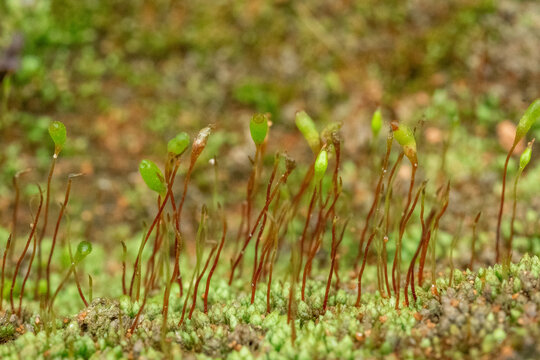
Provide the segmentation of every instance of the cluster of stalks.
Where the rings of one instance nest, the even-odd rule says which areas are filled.
[[[43,276],[41,254],[42,242],[46,234],[49,215],[49,204],[51,196],[51,187],[55,166],[59,155],[66,141],[66,130],[64,124],[55,120],[49,127],[49,133],[54,143],[55,147],[47,180],[45,195],[40,185],[37,185],[39,193],[39,200],[35,213],[31,214],[32,220],[29,233],[21,253],[17,257],[11,277],[9,296],[9,301],[11,313],[15,314],[20,318],[22,314],[23,304],[27,282],[31,275],[34,263],[37,262],[37,268],[35,284],[35,297],[40,299],[43,318],[51,318],[55,298],[73,273],[79,295],[85,306],[88,304],[78,277],[76,267],[92,250],[91,243],[84,241],[80,242],[74,257],[72,254],[69,233],[65,237],[71,261],[71,265],[62,281],[58,285],[53,295],[51,297],[51,275],[53,255],[56,247],[62,220],[67,210],[73,179],[83,174],[69,174],[64,199],[59,211],[52,236],[52,243],[47,259],[45,270],[45,290],[40,291],[40,286]],[[12,215],[11,230],[2,259],[2,266],[0,278],[0,310],[3,309],[4,292],[7,268],[8,263],[12,261],[17,240],[18,217],[20,198],[19,177],[29,171],[29,169],[14,174],[13,181],[15,196]],[[18,290],[18,305],[15,301],[18,280],[22,269],[24,276]],[[27,263],[25,272],[22,265]],[[41,231],[37,230],[41,224]]]
[[[241,220],[236,235],[228,280],[229,285],[238,280],[249,278],[252,305],[256,301],[257,285],[266,279],[266,311],[272,312],[272,286],[273,270],[282,248],[290,250],[290,280],[287,315],[294,339],[298,288],[303,302],[309,294],[308,281],[312,275],[317,256],[324,247],[328,224],[332,238],[328,242],[329,265],[322,311],[327,311],[334,275],[336,279],[335,289],[339,288],[339,252],[350,217],[340,221],[339,199],[343,192],[340,171],[342,161],[340,124],[331,124],[319,133],[313,121],[304,111],[296,113],[296,124],[313,153],[313,161],[306,170],[296,192],[290,194],[287,183],[297,164],[285,154],[276,153],[270,174],[265,174],[263,166],[271,121],[268,114],[257,114],[251,119],[249,127],[255,150],[246,184],[246,198],[242,205]],[[155,216],[145,229],[128,280],[127,247],[123,241],[122,278],[122,293],[141,305],[129,329],[135,333],[149,297],[156,289],[163,289],[162,339],[168,331],[169,303],[173,286],[178,286],[178,301],[184,296],[178,327],[193,316],[200,295],[203,301],[202,311],[207,312],[211,281],[223,252],[228,232],[226,210],[217,200],[218,175],[217,160],[213,159],[215,183],[213,208],[200,205],[200,217],[195,242],[195,265],[186,285],[181,274],[180,258],[185,240],[182,216],[192,173],[214,127],[210,125],[199,132],[191,146],[191,153],[179,195],[175,193],[175,181],[191,138],[185,133],[180,133],[168,143],[164,172],[150,160],[142,160],[138,169],[146,185],[157,194]],[[373,243],[376,251],[377,288],[382,298],[394,298],[396,310],[400,305],[402,274],[402,249],[407,227],[418,205],[421,234],[407,270],[403,292],[405,306],[410,306],[409,295],[417,301],[416,285],[424,285],[426,259],[431,261],[431,291],[438,296],[435,280],[437,235],[441,219],[449,205],[450,182],[438,189],[430,212],[426,211],[426,200],[430,200],[425,181],[417,185],[418,157],[414,132],[404,124],[392,121],[386,139],[386,149],[374,188],[372,201],[361,228],[354,265],[357,284],[356,306],[360,306],[362,299],[362,281]],[[82,241],[73,256],[66,236],[71,265],[54,293],[51,284],[52,258],[58,242],[62,221],[66,213],[73,179],[81,174],[69,175],[65,193],[52,234],[52,243],[43,272],[41,261],[41,244],[47,234],[52,180],[58,155],[65,144],[66,133],[63,124],[54,121],[50,129],[55,148],[45,191],[39,188],[39,201],[23,251],[17,259],[11,278],[9,298],[12,312],[20,316],[26,283],[37,255],[36,293],[42,301],[42,308],[52,313],[54,300],[72,274],[82,301],[88,306],[76,268],[91,251],[90,243]],[[540,114],[540,99],[527,110],[518,127],[514,143],[506,159],[496,241],[497,262],[499,257],[499,240],[508,162],[514,149]],[[16,241],[19,203],[19,178],[23,171],[14,176],[15,200],[11,230],[3,257],[0,289],[4,288],[5,272]],[[506,261],[510,262],[516,210],[518,180],[531,158],[532,141],[521,157],[513,189],[514,201]],[[406,195],[394,201],[396,176],[406,156],[411,170]],[[246,252],[253,249],[252,275],[240,277]],[[18,306],[15,305],[15,288],[25,259],[27,266],[20,288]],[[379,109],[372,119],[373,136],[377,136],[382,126],[382,118]],[[477,225],[480,217],[479,212],[474,221],[472,251],[469,267],[473,267]],[[391,241],[396,246],[390,271],[388,246]],[[400,212],[399,221],[392,222],[394,202]],[[453,274],[452,252],[457,242],[457,234],[450,253],[451,281]],[[400,146],[401,151],[392,157],[394,139]],[[45,279],[46,290],[40,293],[39,281]],[[295,229],[293,223],[303,223],[302,229]],[[3,295],[0,300],[0,311],[3,305]],[[327,174],[329,164],[332,171]],[[372,144],[372,152],[377,148]]]

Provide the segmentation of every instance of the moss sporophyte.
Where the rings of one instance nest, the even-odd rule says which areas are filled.
[[[333,328],[354,329],[356,341],[367,347],[363,319],[380,319],[368,324],[374,333],[385,328],[384,322],[401,324],[411,334],[411,324],[421,327],[423,317],[418,312],[440,311],[450,293],[468,287],[485,297],[504,281],[515,287],[526,286],[517,282],[518,271],[511,259],[516,223],[518,182],[533,157],[533,139],[521,154],[513,189],[513,206],[504,262],[479,274],[456,271],[465,260],[471,271],[475,261],[475,249],[480,213],[476,208],[474,217],[453,214],[472,225],[471,252],[454,263],[456,253],[463,241],[459,230],[441,235],[441,244],[437,244],[441,220],[450,204],[450,181],[440,183],[432,191],[419,168],[416,133],[404,123],[393,121],[388,124],[384,151],[366,203],[366,215],[357,227],[354,210],[347,198],[354,195],[341,177],[348,171],[340,123],[330,123],[319,132],[315,121],[304,111],[298,111],[295,121],[310,160],[303,167],[284,152],[266,155],[266,147],[272,140],[270,114],[256,114],[245,124],[249,129],[252,158],[247,159],[241,201],[230,205],[230,198],[219,196],[217,156],[213,154],[213,179],[200,186],[214,187],[213,206],[206,206],[200,195],[188,200],[187,193],[192,175],[198,177],[195,166],[216,127],[209,124],[191,139],[182,131],[168,141],[165,153],[154,162],[146,159],[139,163],[140,182],[156,205],[150,209],[152,221],[142,227],[140,243],[135,249],[133,242],[121,239],[115,243],[122,255],[121,291],[123,296],[114,316],[122,322],[119,331],[124,342],[148,332],[157,323],[164,353],[171,349],[172,329],[187,350],[199,349],[210,344],[213,331],[227,331],[227,336],[246,325],[259,336],[268,336],[280,349],[287,345],[272,333],[278,329],[292,339],[288,346],[305,341],[307,334],[338,331]],[[39,260],[42,239],[46,234],[51,184],[56,160],[66,143],[66,130],[63,124],[55,121],[48,127],[55,149],[45,191],[40,188],[31,204],[30,229],[11,270],[9,252],[15,241],[19,195],[19,172],[14,177],[14,202],[11,229],[3,256],[1,286],[3,290],[6,271],[9,290],[10,312],[23,322],[27,283],[39,288],[41,265],[45,269],[42,290],[36,290],[44,326],[50,334],[57,330],[54,304],[62,290],[68,291],[71,280],[75,299],[89,310],[98,300],[92,301],[96,275],[79,276],[91,263],[87,260],[92,252],[92,244],[83,238],[72,253],[69,227],[64,233],[62,221],[68,222],[73,181],[79,174],[69,174],[50,239],[46,236],[47,261]],[[514,145],[524,138],[539,116],[540,103],[537,99],[528,109],[517,127]],[[378,109],[370,120],[374,143],[385,123]],[[440,277],[437,267],[442,246],[451,272]],[[65,245],[70,262],[62,267],[54,262]],[[185,202],[196,208],[199,215],[182,217]],[[184,174],[181,189],[175,187],[177,174]],[[237,218],[228,215],[234,205],[241,215]],[[503,178],[503,196],[506,173],[511,151],[507,157]],[[349,296],[346,287],[356,290],[356,299]],[[408,262],[407,273],[402,276],[402,261]],[[247,289],[249,296],[236,298],[237,293]],[[368,156],[375,156],[378,148],[374,145]],[[425,276],[431,276],[431,282],[424,286]],[[390,275],[389,270],[389,255],[393,255]],[[260,284],[267,282],[262,294]],[[81,279],[89,279],[89,288]],[[237,228],[232,235],[229,226]],[[385,309],[385,315],[374,304]],[[186,154],[191,144],[189,159]]]

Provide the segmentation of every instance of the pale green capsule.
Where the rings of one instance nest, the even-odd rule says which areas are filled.
[[[167,147],[168,152],[175,155],[175,156],[179,156],[183,154],[187,148],[190,142],[190,139],[188,134],[184,132],[181,132],[168,142]]]
[[[256,145],[261,145],[266,138],[269,129],[268,124],[268,115],[264,114],[255,114],[250,121],[250,133],[253,140]]]
[[[527,133],[530,129],[532,125],[540,119],[540,99],[536,99],[527,109],[517,125],[516,133],[514,143],[517,144]]]
[[[296,117],[295,122],[297,127],[300,131],[308,143],[310,147],[315,154],[319,152],[320,146],[320,139],[319,134],[313,121],[305,111],[300,111],[296,113]]]
[[[534,141],[534,140],[530,142],[529,142],[527,147],[523,152],[520,157],[519,167],[520,171],[523,171],[524,169],[529,163],[531,159],[532,152],[532,148]]]
[[[403,124],[400,124],[396,121],[392,121],[391,126],[396,140],[402,147],[405,154],[412,164],[417,164],[417,153],[416,142],[412,130],[407,126]]]
[[[316,159],[314,166],[314,178],[316,182],[319,182],[323,177],[327,169],[328,165],[328,154],[326,150],[322,149],[319,153]]]
[[[92,246],[90,242],[86,241],[82,241],[78,244],[77,249],[74,258],[75,262],[78,263],[81,261],[92,252]]]
[[[49,126],[48,130],[51,137],[55,145],[55,155],[58,155],[63,148],[65,144],[67,136],[66,126],[60,121],[53,121]]]
[[[156,164],[149,160],[142,160],[139,166],[139,170],[142,177],[147,186],[152,190],[157,192],[163,196],[167,190],[164,181],[164,177],[161,171]]]
[[[383,123],[382,119],[382,115],[380,109],[378,108],[374,113],[371,120],[371,127],[372,133],[374,138],[376,138],[380,132],[382,128]]]

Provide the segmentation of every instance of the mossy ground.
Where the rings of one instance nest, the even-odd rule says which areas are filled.
[[[25,313],[22,322],[7,312],[0,317],[1,359],[69,357],[87,359],[147,358],[210,358],[249,359],[260,356],[270,359],[338,359],[379,358],[414,359],[425,358],[534,359],[540,351],[538,326],[540,301],[540,260],[536,257],[525,256],[519,263],[511,265],[508,271],[499,265],[474,272],[455,272],[453,285],[448,287],[448,278],[438,280],[440,299],[432,294],[429,285],[418,289],[418,301],[410,307],[403,307],[398,311],[394,311],[395,299],[382,299],[377,292],[365,294],[361,307],[354,307],[355,293],[346,285],[331,294],[327,313],[322,312],[323,282],[315,280],[308,283],[306,302],[299,301],[296,323],[296,341],[291,342],[291,326],[287,324],[287,298],[290,284],[276,282],[272,289],[272,312],[266,314],[266,297],[260,292],[252,305],[247,294],[242,295],[222,281],[216,283],[211,293],[222,301],[211,305],[206,315],[200,305],[191,318],[178,328],[180,301],[174,301],[165,342],[161,339],[161,317],[160,296],[150,300],[139,327],[134,334],[126,334],[139,306],[126,298],[116,300],[101,298],[94,299],[90,306],[74,316],[56,319],[56,325],[48,336],[38,314]]]

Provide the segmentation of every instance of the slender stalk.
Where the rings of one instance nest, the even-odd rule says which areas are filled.
[[[207,313],[208,309],[208,297],[211,279],[217,266],[222,249],[225,242],[227,231],[227,223],[225,215],[223,213],[223,220],[222,218],[223,225],[223,229],[222,236],[219,247],[212,266],[209,273],[206,283],[205,291],[203,299],[204,303],[204,313]]]
[[[193,294],[192,303],[188,317],[188,319],[191,319],[196,305],[198,288],[199,284],[205,273],[215,252],[218,247],[217,245],[213,247],[212,248],[203,268],[203,269],[197,278],[194,286],[194,290]]]
[[[236,268],[242,259],[246,249],[249,243],[261,221],[262,218],[268,209],[271,203],[278,191],[281,185],[287,182],[288,177],[293,169],[294,168],[288,168],[280,178],[270,196],[267,200],[263,208],[259,214],[257,218],[253,227],[249,233],[243,244],[241,249],[235,261],[233,262],[231,272],[229,279],[229,285],[231,285],[234,278],[234,273]]]
[[[505,194],[506,182],[507,172],[509,161],[518,143],[515,140],[507,155],[504,165],[502,184],[501,196],[498,216],[497,220],[496,235],[496,255],[495,262],[498,263],[500,259],[500,246],[501,230],[502,216],[504,208]]]
[[[415,177],[418,165],[417,163],[411,163],[411,177],[409,189],[407,197],[407,201],[400,222],[399,229],[399,233],[396,245],[396,251],[394,256],[394,260],[392,270],[392,276],[394,287],[394,292],[396,295],[396,309],[400,308],[399,307],[399,302],[401,282],[401,245],[405,229],[407,222],[407,217],[409,209],[411,202],[414,185],[415,181]]]
[[[130,285],[129,293],[130,297],[133,297],[133,288],[134,282],[136,277],[140,277],[140,262],[143,250],[150,236],[153,231],[154,227],[159,226],[158,223],[160,222],[161,216],[169,198],[172,196],[172,191],[173,181],[178,170],[179,166],[179,162],[177,162],[173,171],[167,185],[167,192],[150,227],[147,232],[140,246],[138,254],[135,262],[134,267],[133,273]],[[184,198],[187,191],[187,184],[189,180],[189,175],[191,170],[193,166],[190,166],[190,170],[186,178],[186,183],[185,183],[183,196],[181,204],[183,205]],[[180,207],[176,217],[177,227],[179,229],[178,221],[179,223],[179,215],[181,211]],[[194,165],[194,162],[191,163]],[[154,249],[156,251],[158,250]],[[176,263],[175,266],[176,269]]]
[[[449,202],[450,182],[448,182],[444,192],[442,196],[443,197],[441,209],[440,209],[435,218],[432,229],[429,233],[429,235],[423,245],[422,253],[421,255],[418,276],[418,280],[419,286],[423,286],[423,278],[425,262],[426,257],[428,248],[431,239],[431,235],[433,232],[433,251],[435,251],[437,233],[440,221],[442,217],[448,208]],[[428,223],[431,223],[431,213],[428,220]]]
[[[325,294],[323,304],[323,313],[326,312],[329,294],[330,286],[331,286],[332,276],[334,272],[336,264],[337,251],[343,239],[345,231],[348,222],[348,218],[344,225],[338,239],[336,233],[336,227],[337,219],[335,216],[332,226],[332,233],[331,256],[331,263],[328,277],[327,281]]]
[[[381,226],[384,219],[382,216],[381,219],[377,227],[377,228],[372,231],[365,247],[365,249],[362,264],[358,275],[357,286],[358,290],[357,291],[357,299],[355,304],[356,308],[360,306],[362,291],[362,279],[365,268],[367,261],[367,257],[369,249],[370,246],[373,240],[377,233],[377,229]]]
[[[38,209],[34,218],[34,222],[31,225],[31,230],[27,241],[24,249],[22,253],[17,262],[15,270],[13,275],[10,292],[10,297],[11,309],[13,313],[15,313],[15,309],[13,297],[14,288],[17,276],[22,262],[28,250],[31,241],[35,234],[36,230],[43,204],[43,193],[41,188],[38,184],[40,195],[40,199]],[[23,292],[21,288],[21,295]]]
[[[65,195],[64,201],[59,212],[55,227],[54,234],[52,240],[52,244],[47,263],[46,272],[46,278],[47,286],[46,301],[48,301],[50,294],[50,270],[52,259],[56,244],[59,227],[69,200],[69,198],[72,182],[72,178],[78,175],[69,175]]]
[[[384,177],[387,171],[389,159],[392,147],[393,139],[393,132],[390,131],[387,140],[386,153],[383,161],[381,170],[377,184],[375,189],[373,201],[367,216],[365,220],[363,229],[362,229],[358,251],[355,261],[355,267],[357,267],[364,249],[364,245],[365,237],[369,224],[370,220],[374,213],[379,201],[382,186]]]
[[[31,255],[27,269],[27,271],[22,283],[21,290],[19,296],[19,307],[16,315],[20,317],[22,309],[22,300],[24,295],[24,291],[26,283],[30,274],[33,263],[34,258],[36,253],[37,241],[35,234],[34,233],[33,239],[34,239],[32,248]]]
[[[471,252],[471,256],[469,264],[469,268],[472,272],[475,259],[475,245],[477,238],[477,226],[482,213],[483,212],[479,211],[476,216],[473,223],[472,230]]]
[[[126,264],[127,252],[127,248],[124,241],[121,241],[122,249],[123,247],[122,264],[122,287],[123,295],[127,295],[126,282]]]
[[[69,278],[69,277],[73,271],[75,266],[75,264],[72,264],[69,269],[66,275],[62,280],[51,298],[50,297],[49,306],[49,312],[51,311],[53,307],[54,301],[58,294],[65,284]]]
[[[2,263],[1,277],[0,284],[0,312],[3,308],[4,283],[5,281],[5,267],[7,259],[9,255],[12,251],[11,244],[15,242],[16,236],[16,232],[18,215],[18,211],[20,195],[20,190],[18,184],[18,180],[19,176],[29,171],[29,169],[25,169],[27,170],[17,172],[13,178],[13,185],[15,190],[15,194],[11,226],[11,233],[8,238],[3,256]]]
[[[417,300],[414,283],[414,266],[417,259],[419,255],[425,241],[428,235],[428,232],[425,219],[424,220],[425,202],[425,190],[423,188],[421,198],[421,204],[420,217],[422,232],[421,238],[411,261],[408,269],[404,291],[404,296],[405,304],[408,308],[409,304],[408,291],[409,284],[411,284],[411,291],[415,302]]]
[[[517,202],[517,188],[519,180],[523,172],[524,168],[520,167],[514,181],[513,188],[513,201],[512,214],[510,230],[510,235],[508,241],[508,245],[506,262],[506,266],[509,267],[511,261],[512,251],[512,247],[515,230],[514,225],[516,216]]]
[[[35,296],[37,299],[39,283],[42,277],[42,268],[41,264],[42,260],[41,249],[41,244],[47,229],[48,221],[48,217],[50,197],[50,191],[51,183],[58,155],[56,151],[53,156],[48,176],[47,182],[45,204],[44,213],[43,226],[40,233],[37,245],[38,265],[37,280],[35,288]]]
[[[322,236],[325,230],[326,223],[329,215],[334,213],[335,206],[338,199],[340,195],[340,191],[334,195],[334,199],[328,208],[328,210],[323,215],[323,211],[327,203],[327,200],[323,206],[322,204],[320,210],[319,219],[315,227],[315,230],[312,237],[314,239],[313,244],[310,248],[304,269],[303,274],[301,292],[301,297],[304,302],[305,300],[305,292],[307,277],[311,269],[312,264],[315,257],[322,244]]]
[[[129,291],[129,295],[133,298],[133,288],[135,279],[141,276],[140,264],[142,253],[147,242],[153,230],[158,224],[160,220],[161,215],[168,200],[170,191],[168,191],[160,206],[156,215],[145,235],[139,249],[134,265],[133,273],[130,285]]]

